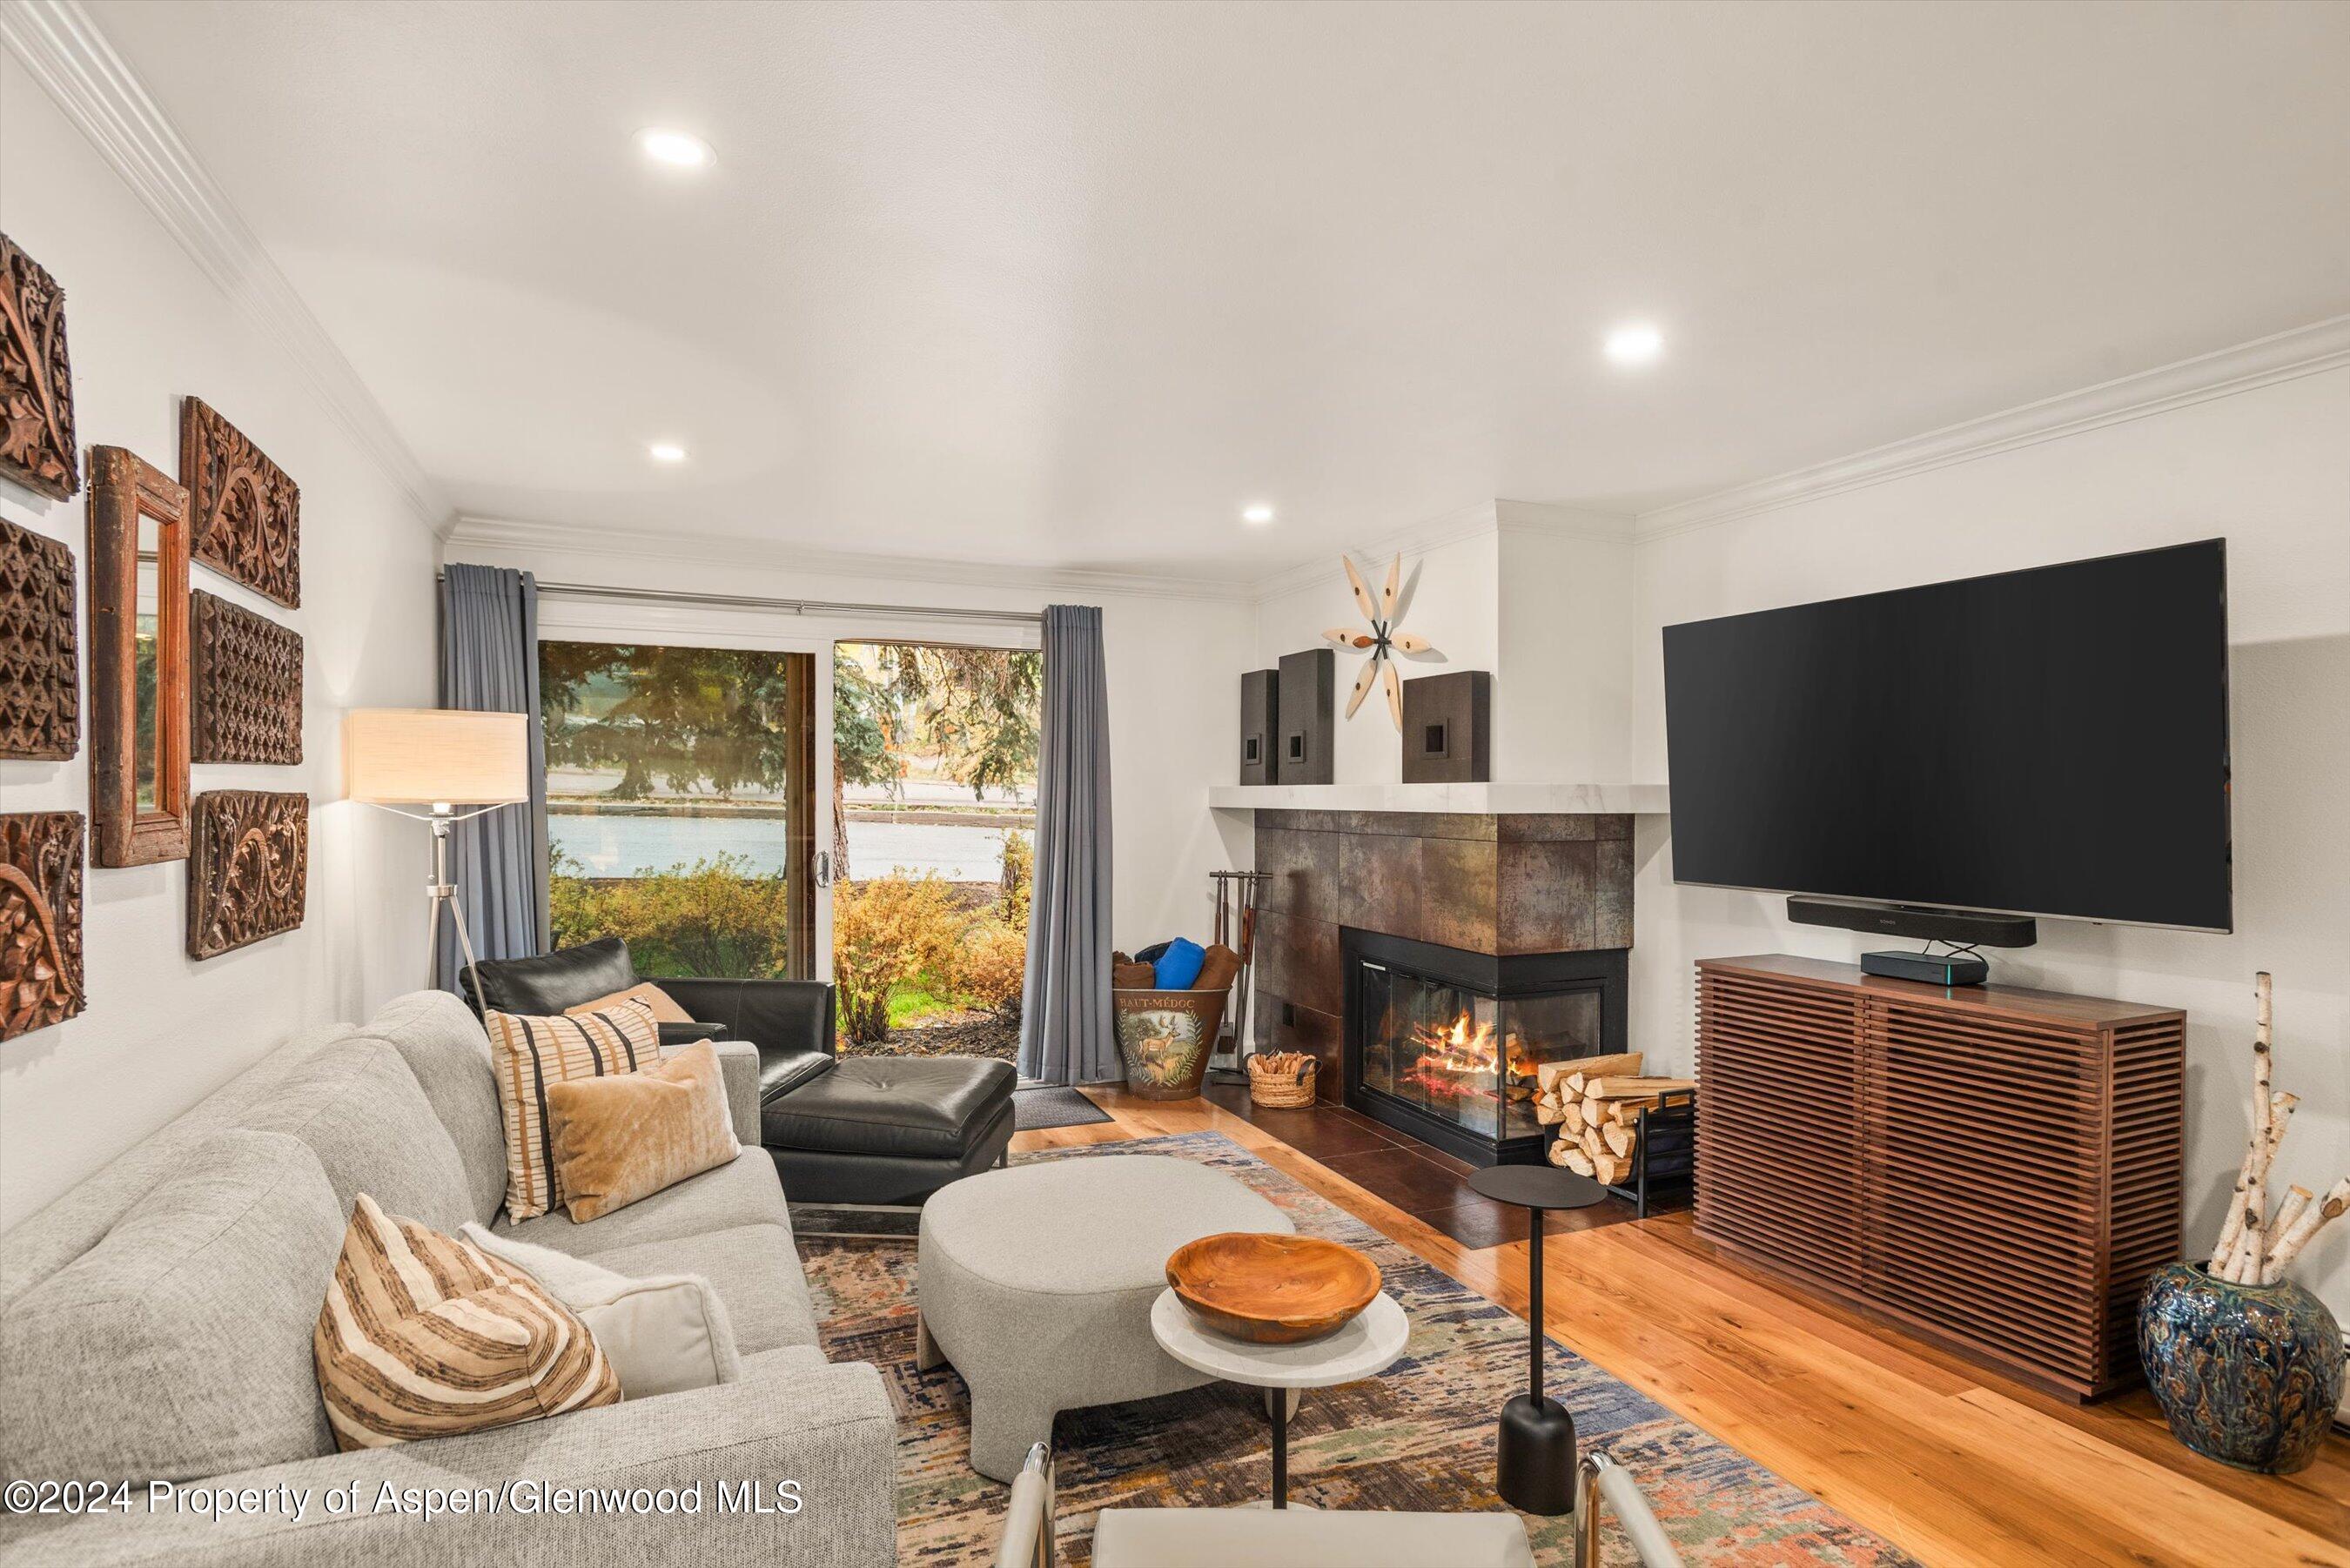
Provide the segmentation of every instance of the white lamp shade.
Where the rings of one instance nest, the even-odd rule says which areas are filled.
[[[519,802],[529,798],[527,715],[516,713],[434,710],[371,709],[351,711],[347,716],[344,742],[346,794],[353,801],[378,804],[494,805]]]

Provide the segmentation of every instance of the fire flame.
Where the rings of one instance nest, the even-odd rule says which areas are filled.
[[[1498,1098],[1501,1067],[1505,1049],[1510,1077],[1532,1077],[1535,1066],[1513,1032],[1503,1044],[1497,1044],[1492,1023],[1473,1019],[1465,1011],[1449,1025],[1423,1025],[1413,1030],[1411,1039],[1421,1053],[1402,1080],[1438,1096],[1448,1098]]]

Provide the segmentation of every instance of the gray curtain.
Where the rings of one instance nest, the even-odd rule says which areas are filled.
[[[546,951],[549,939],[544,740],[540,719],[536,587],[531,574],[470,564],[446,566],[441,587],[439,693],[442,707],[459,710],[521,712],[528,715],[530,801],[484,814],[452,829],[452,871],[478,960],[528,956]],[[441,932],[437,982],[453,992],[463,959],[452,929]]]
[[[1100,608],[1052,605],[1044,611],[1043,676],[1035,861],[1018,1066],[1023,1075],[1054,1084],[1100,1082],[1121,1076],[1110,1013],[1111,866],[1110,767]]]

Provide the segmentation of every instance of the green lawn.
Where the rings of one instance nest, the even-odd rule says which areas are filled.
[[[933,1016],[968,1011],[970,1004],[965,999],[938,994],[930,988],[931,982],[918,981],[892,989],[889,1005],[889,1022],[892,1029],[920,1023]]]

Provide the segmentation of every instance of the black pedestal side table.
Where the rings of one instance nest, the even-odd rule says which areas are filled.
[[[1498,1492],[1506,1502],[1525,1512],[1551,1516],[1572,1513],[1577,1452],[1573,1417],[1563,1405],[1544,1396],[1544,1218],[1546,1211],[1587,1208],[1604,1201],[1607,1191],[1594,1179],[1547,1165],[1498,1165],[1472,1172],[1468,1184],[1480,1195],[1530,1210],[1529,1282],[1530,1367],[1528,1393],[1509,1398],[1501,1414],[1498,1447]]]

